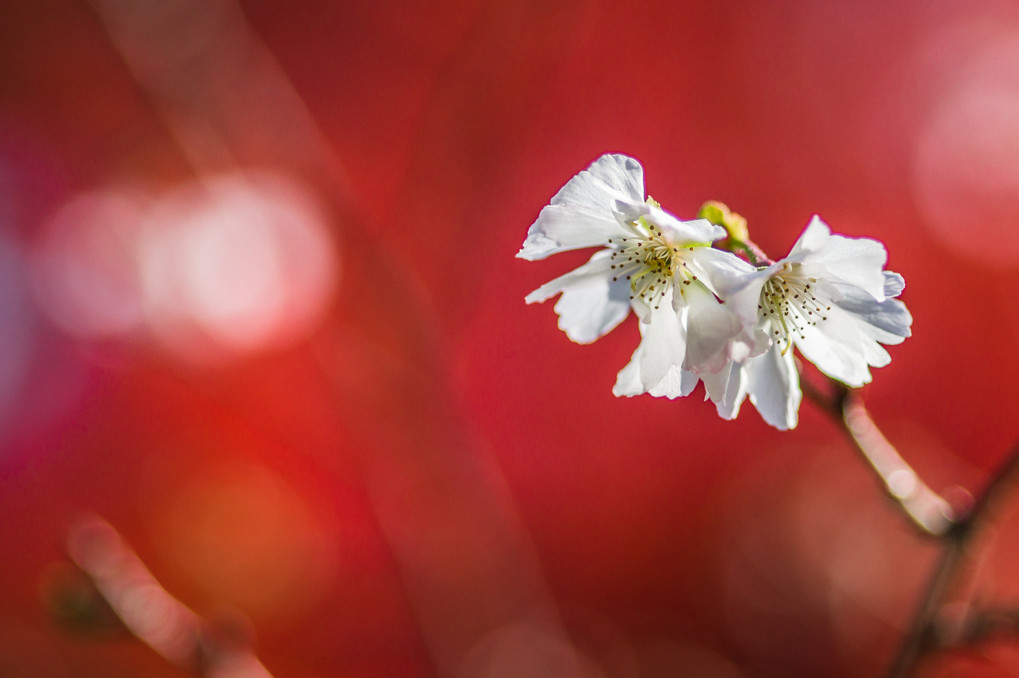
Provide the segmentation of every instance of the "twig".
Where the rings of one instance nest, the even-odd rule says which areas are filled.
[[[936,632],[939,611],[943,608],[945,594],[957,575],[968,544],[983,525],[987,523],[995,505],[1009,485],[1015,483],[1015,477],[1019,471],[1019,444],[1010,451],[1006,460],[994,474],[982,493],[978,497],[969,513],[959,519],[945,535],[947,542],[910,629],[888,674],[888,678],[903,678],[908,675],[916,661],[928,650],[940,647]]]
[[[956,528],[947,534],[948,540],[935,567],[910,626],[890,667],[886,674],[886,678],[904,678],[908,676],[919,659],[924,653],[935,646],[934,633],[937,617],[944,604],[944,599],[960,567],[965,551],[965,533]]]
[[[938,539],[944,547],[898,652],[886,674],[886,678],[906,678],[924,653],[942,647],[938,637],[938,615],[942,611],[946,596],[961,569],[968,543],[987,521],[997,501],[1019,473],[1019,445],[1016,445],[968,510],[953,506],[924,483],[881,432],[867,411],[861,399],[842,384],[831,380],[828,394],[803,379],[803,391],[813,401],[837,421],[882,482],[886,492],[899,506],[921,534]],[[972,642],[984,636],[976,633],[973,638]]]
[[[953,649],[972,648],[992,638],[1016,635],[1019,631],[1019,608],[988,607],[965,615],[965,619],[958,623],[941,623],[932,642],[936,642],[938,649]]]
[[[838,422],[868,464],[876,473],[887,495],[900,506],[906,516],[924,536],[942,537],[952,529],[959,517],[958,512],[951,504],[926,484],[886,438],[870,416],[861,399],[840,383],[831,382],[831,392],[825,393],[804,379],[802,387],[805,394]]]

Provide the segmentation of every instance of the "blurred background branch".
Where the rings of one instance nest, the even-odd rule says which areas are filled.
[[[246,621],[235,614],[211,622],[202,618],[166,591],[145,566],[137,555],[109,523],[98,518],[91,518],[76,524],[68,538],[68,552],[73,562],[85,573],[105,604],[129,632],[173,665],[206,678],[272,678],[270,674],[248,647],[251,641]],[[65,609],[68,595],[80,599],[85,593],[65,588],[51,592],[64,600],[54,599],[56,610]]]

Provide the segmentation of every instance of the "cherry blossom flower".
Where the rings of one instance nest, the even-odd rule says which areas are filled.
[[[643,169],[635,159],[622,155],[604,155],[572,179],[553,197],[529,230],[518,257],[534,261],[559,252],[590,247],[599,248],[586,264],[538,288],[525,298],[528,303],[541,302],[561,293],[555,307],[561,329],[576,343],[591,343],[615,327],[633,310],[639,317],[642,340],[630,363],[620,374],[614,392],[618,395],[634,395],[645,392],[672,397],[688,394],[697,382],[696,374],[721,370],[732,360],[748,359],[756,344],[753,329],[717,298],[717,289],[726,280],[751,273],[754,269],[733,254],[711,248],[711,243],[726,236],[726,230],[703,219],[681,221],[644,195]],[[683,378],[683,369],[692,374]]]
[[[870,368],[888,365],[891,358],[882,345],[898,344],[910,335],[911,315],[902,302],[896,299],[905,286],[901,275],[883,270],[887,259],[885,247],[877,240],[832,235],[828,226],[815,215],[786,258],[738,278],[729,276],[720,286],[719,292],[733,310],[767,336],[772,344],[764,353],[741,361],[737,359],[716,372],[699,375],[720,415],[728,419],[734,418],[747,395],[767,422],[781,430],[796,427],[801,394],[798,374],[793,355],[793,347],[828,376],[855,388],[871,381]]]

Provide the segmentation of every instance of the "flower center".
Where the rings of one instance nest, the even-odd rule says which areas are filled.
[[[794,265],[788,263],[783,266],[783,270],[769,279],[763,286],[758,306],[760,317],[770,325],[769,332],[774,340],[781,346],[783,355],[789,348],[794,335],[804,340],[806,329],[826,320],[831,307],[823,304],[815,295],[815,286],[817,279],[797,275]]]
[[[632,236],[621,238],[609,239],[609,247],[613,249],[610,268],[615,271],[613,281],[623,278],[630,282],[630,299],[640,298],[657,310],[667,290],[678,282],[687,285],[698,279],[688,271],[683,255],[687,248],[672,244],[662,230],[644,217],[625,224]],[[682,286],[678,291],[683,294]]]

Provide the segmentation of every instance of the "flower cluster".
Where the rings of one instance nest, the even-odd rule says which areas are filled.
[[[590,343],[609,332],[633,312],[638,316],[641,340],[629,363],[619,372],[613,391],[617,396],[650,395],[672,398],[689,395],[700,381],[722,417],[734,419],[747,396],[767,422],[781,430],[796,427],[801,393],[793,348],[827,375],[855,388],[871,381],[870,367],[886,366],[891,359],[881,344],[897,344],[910,335],[911,315],[897,297],[905,286],[901,275],[883,270],[887,259],[885,248],[878,240],[837,236],[815,215],[786,257],[773,263],[757,253],[738,220],[711,219],[680,220],[644,194],[643,169],[635,159],[621,155],[604,155],[568,182],[541,211],[517,256],[532,261],[572,249],[599,248],[586,264],[538,288],[525,298],[529,304],[560,295],[555,307],[561,329],[576,343]]]

